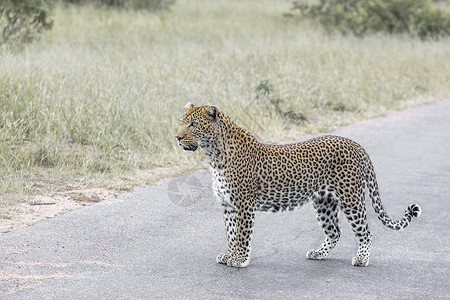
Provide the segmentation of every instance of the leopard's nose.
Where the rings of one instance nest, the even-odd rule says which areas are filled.
[[[178,141],[180,141],[183,137],[176,135],[177,142]]]

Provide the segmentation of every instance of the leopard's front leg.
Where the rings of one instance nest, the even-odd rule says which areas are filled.
[[[253,207],[247,206],[247,205],[243,207],[241,206],[238,211],[236,221],[236,227],[237,231],[236,238],[236,250],[233,254],[231,258],[227,262],[227,266],[240,267],[247,267],[250,261],[251,245],[251,240],[253,231],[254,219],[255,215]]]
[[[242,173],[247,175],[247,177],[234,178],[230,175],[229,181],[233,183],[228,186],[229,190],[226,194],[230,196],[222,199],[224,217],[226,226],[228,245],[228,249],[227,253],[219,254],[216,262],[235,267],[244,267],[248,266],[250,260],[251,244],[251,239],[253,228],[255,213],[256,182],[253,177],[253,172],[244,170]]]
[[[226,264],[229,266],[238,267],[244,267],[248,266],[250,260],[251,244],[251,238],[253,230],[255,212],[253,208],[246,206],[241,209],[238,212],[233,208],[224,205],[223,211],[227,234],[228,245],[228,249],[227,253],[222,253],[217,256],[217,263]]]
[[[227,253],[222,253],[217,256],[217,263],[226,264],[231,257],[235,254],[236,250],[236,216],[237,214],[235,209],[229,206],[225,205],[223,207],[223,211],[226,230],[228,245],[228,249]]]

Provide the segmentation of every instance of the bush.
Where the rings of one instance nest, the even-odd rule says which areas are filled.
[[[450,35],[450,15],[440,8],[435,5],[433,1],[429,0],[368,0],[364,1],[358,0],[321,0],[316,4],[306,4],[300,1],[294,2],[293,10],[298,10],[303,17],[318,21],[327,31],[332,31],[336,30],[344,34],[351,33],[357,36],[362,36],[371,32],[384,32],[392,34],[399,33],[406,33],[412,36],[418,36],[423,39],[430,37],[437,39],[442,36]]]
[[[138,10],[144,10],[151,11],[164,10],[169,8],[176,0],[61,0],[66,3],[82,5],[87,4],[92,4],[98,6],[103,6],[115,8],[120,8]]]
[[[25,42],[29,42],[36,38],[43,30],[51,29],[53,22],[50,18],[50,15],[53,8],[53,2],[50,0],[3,0],[0,5],[0,45],[7,43]]]

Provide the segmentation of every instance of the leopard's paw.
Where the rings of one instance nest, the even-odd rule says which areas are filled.
[[[306,257],[311,260],[321,260],[325,259],[327,255],[326,255],[322,252],[312,249],[307,252]]]
[[[216,259],[217,263],[222,264],[227,264],[228,260],[232,257],[231,254],[227,253],[222,253],[218,255]]]
[[[365,267],[369,265],[369,259],[368,257],[360,256],[357,255],[356,257],[353,257],[352,261],[352,265],[354,266]]]
[[[230,257],[227,262],[227,265],[233,267],[243,268],[248,266],[250,261],[249,259],[236,257]]]

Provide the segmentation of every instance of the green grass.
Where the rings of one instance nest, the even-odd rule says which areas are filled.
[[[450,39],[423,42],[400,36],[373,36],[362,39],[352,37],[329,36],[293,18],[283,18],[292,5],[283,1],[187,1],[178,0],[170,12],[156,14],[85,7],[57,7],[53,29],[18,53],[0,48],[0,168],[2,175],[0,186],[0,216],[6,216],[11,207],[35,194],[50,191],[36,189],[32,182],[36,178],[55,178],[77,186],[100,186],[117,189],[128,189],[151,182],[159,178],[205,166],[202,153],[187,156],[176,145],[174,137],[187,100],[197,105],[214,104],[265,142],[281,142],[294,140],[305,134],[330,131],[335,127],[393,111],[450,98]],[[266,79],[272,90],[268,97],[256,92],[256,87]],[[283,112],[293,111],[307,120],[297,121],[283,117]]]

